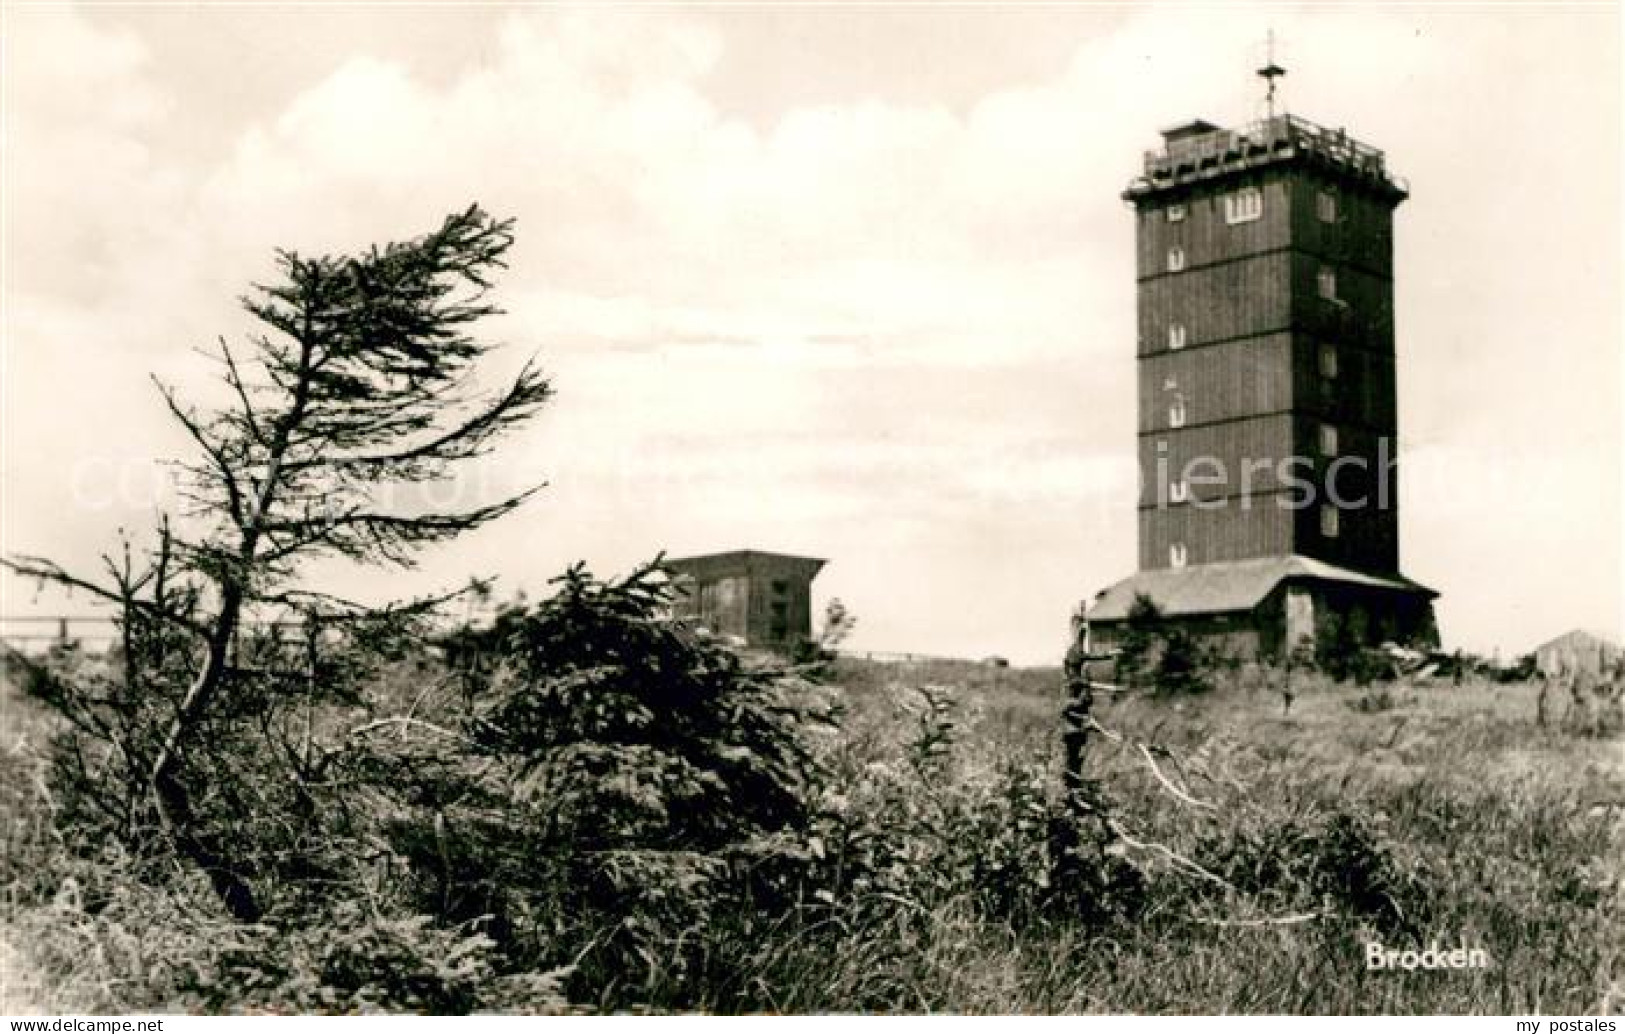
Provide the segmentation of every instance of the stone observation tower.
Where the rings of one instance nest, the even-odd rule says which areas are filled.
[[[1259,72],[1270,82],[1270,116],[1231,130],[1198,119],[1163,131],[1161,148],[1145,153],[1143,171],[1123,192],[1137,219],[1138,346],[1138,573],[1099,593],[1086,615],[1094,648],[1111,648],[1137,595],[1145,594],[1168,616],[1237,656],[1275,655],[1340,623],[1340,632],[1366,642],[1435,640],[1430,602],[1437,594],[1400,575],[1392,217],[1409,188],[1387,168],[1383,153],[1338,131],[1274,110],[1274,80],[1284,72],[1272,62]]]

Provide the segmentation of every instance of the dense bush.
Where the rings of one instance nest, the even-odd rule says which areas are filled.
[[[1211,688],[1216,661],[1209,650],[1185,629],[1167,619],[1154,601],[1146,594],[1137,594],[1130,607],[1115,662],[1115,677],[1125,685],[1149,688],[1162,695],[1177,696],[1203,692]]]
[[[1417,936],[1425,931],[1429,910],[1430,882],[1426,874],[1400,865],[1371,822],[1354,812],[1339,810],[1314,820],[1299,819],[1271,824],[1241,824],[1201,840],[1196,859],[1236,889],[1278,909],[1307,908],[1333,915],[1367,920],[1384,933]]]
[[[660,616],[670,603],[660,570],[651,566],[618,583],[599,583],[578,567],[561,578],[556,594],[532,608],[508,608],[490,628],[460,636],[458,745],[436,765],[416,756],[374,755],[394,804],[388,842],[413,874],[414,905],[460,922],[483,917],[512,966],[527,969],[579,966],[575,987],[618,1001],[632,990],[677,981],[695,965],[704,940],[693,936],[710,915],[747,904],[769,915],[801,899],[816,768],[812,739],[831,716],[827,694],[816,685],[781,669],[748,665],[733,652]]]
[[[1163,617],[1161,610],[1148,595],[1139,592],[1132,601],[1126,617],[1114,664],[1114,677],[1121,683],[1127,685],[1141,685],[1154,661],[1158,634],[1162,629]]]
[[[359,1013],[385,1011],[464,1013],[488,1004],[493,996],[494,942],[474,929],[443,926],[430,916],[375,916],[359,901],[344,901],[320,917],[281,936],[262,936],[235,947],[222,958],[206,1004],[212,1009]],[[548,1006],[546,998],[527,1004],[534,1009]],[[555,994],[554,1005],[563,1009],[565,1000]]]
[[[1398,678],[1399,670],[1393,658],[1374,641],[1368,619],[1364,613],[1356,610],[1344,615],[1327,608],[1317,614],[1313,656],[1313,667],[1334,679],[1362,686]]]
[[[1172,696],[1185,695],[1203,692],[1211,688],[1214,663],[1207,650],[1185,630],[1175,627],[1165,631],[1161,638],[1161,648],[1152,677],[1153,683],[1160,694]]]

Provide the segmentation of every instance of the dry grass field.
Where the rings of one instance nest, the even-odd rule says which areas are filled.
[[[1100,703],[1087,765],[1126,840],[1109,849],[1140,877],[1132,908],[1101,923],[987,903],[989,888],[1044,880],[1032,858],[1037,805],[1054,787],[1063,692],[1059,671],[936,662],[906,665],[841,660],[832,676],[845,712],[840,735],[829,738],[825,813],[848,817],[841,848],[825,833],[831,853],[859,851],[866,830],[888,827],[892,876],[856,883],[848,895],[760,930],[748,917],[718,917],[706,965],[677,992],[654,973],[642,990],[648,1003],[714,1010],[1024,1013],[1597,1013],[1625,1009],[1625,890],[1625,746],[1617,735],[1564,729],[1560,703],[1544,728],[1536,723],[1538,684],[1443,684],[1360,689],[1317,682],[1298,685],[1290,710],[1265,676],[1238,672],[1208,695],[1172,701],[1139,697]],[[236,930],[209,910],[206,896],[119,880],[117,856],[74,851],[52,827],[37,756],[48,719],[6,687],[0,773],[5,818],[0,906],[7,941],[43,976],[38,1008],[95,1012],[197,1009],[189,991]],[[1490,963],[1479,970],[1368,970],[1369,945],[1483,949]],[[117,888],[87,907],[83,884],[94,878]]]
[[[1098,705],[1095,715],[1124,741],[1097,736],[1091,747],[1093,772],[1136,839],[1197,859],[1204,843],[1260,844],[1281,829],[1311,830],[1332,815],[1358,818],[1389,857],[1396,881],[1416,881],[1428,915],[1414,917],[1404,938],[1390,937],[1359,918],[1340,915],[1283,924],[1269,921],[1317,910],[1293,885],[1303,874],[1288,872],[1258,895],[1226,893],[1195,906],[1175,903],[1106,939],[1029,939],[978,929],[967,952],[956,939],[941,945],[956,957],[940,970],[957,976],[928,998],[931,1008],[983,1011],[1587,1013],[1625,1008],[1625,921],[1621,878],[1625,847],[1625,739],[1564,731],[1559,701],[1547,728],[1536,725],[1539,684],[1449,683],[1358,689],[1301,677],[1288,711],[1274,679],[1243,671],[1206,696],[1174,702],[1139,697]],[[1053,754],[1055,717],[1063,704],[1058,673],[928,665],[911,670],[852,670],[846,677],[861,722],[886,725],[907,685],[929,681],[952,687],[965,715],[958,780],[983,780],[1008,759]],[[1484,947],[1492,963],[1482,971],[1367,971],[1366,943],[1423,947]],[[1155,850],[1131,852],[1152,868],[1172,868]],[[1199,804],[1181,803],[1157,778],[1158,772]],[[1150,746],[1157,773],[1133,744]]]

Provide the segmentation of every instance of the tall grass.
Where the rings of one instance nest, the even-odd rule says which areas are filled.
[[[1146,852],[1135,860],[1160,874],[1145,913],[1134,921],[1094,930],[1056,921],[1019,929],[975,919],[964,901],[940,901],[927,913],[888,920],[906,927],[827,924],[813,942],[776,962],[787,1010],[882,1008],[964,1012],[1327,1012],[1331,1013],[1594,1012],[1625,1007],[1625,913],[1622,909],[1621,857],[1625,857],[1625,756],[1620,739],[1579,737],[1535,724],[1538,685],[1447,684],[1390,688],[1391,706],[1367,713],[1350,706],[1362,692],[1300,677],[1291,709],[1261,673],[1241,672],[1212,693],[1177,703],[1133,697],[1096,708],[1100,722],[1124,738],[1093,741],[1093,773],[1136,836],[1190,858],[1204,858],[1204,845],[1230,844],[1286,827],[1308,829],[1336,814],[1367,818],[1395,878],[1415,887],[1420,916],[1405,916],[1388,930],[1304,897],[1291,872],[1262,894],[1200,893]],[[903,735],[906,687],[918,679],[956,688],[964,717],[953,780],[959,793],[988,776],[1000,758],[1050,759],[1063,695],[1058,672],[941,665],[901,668],[846,662],[838,676],[853,712],[849,720],[876,754],[886,734]],[[1492,964],[1482,971],[1367,971],[1366,944],[1398,949],[1464,945],[1486,949]],[[1208,808],[1182,804],[1161,783],[1134,743],[1152,746],[1160,772]],[[1268,921],[1320,910],[1327,918],[1279,924]]]
[[[1175,702],[1127,696],[1098,704],[1095,715],[1118,739],[1095,735],[1088,762],[1117,819],[1146,849],[1119,844],[1112,851],[1144,874],[1144,900],[1109,921],[1084,922],[1062,910],[988,904],[994,882],[1038,871],[1021,857],[1043,834],[1016,829],[1054,782],[1063,687],[1058,671],[930,662],[907,665],[841,660],[833,673],[845,711],[842,736],[831,742],[825,813],[848,814],[857,830],[892,821],[895,883],[861,884],[769,919],[745,911],[711,916],[692,965],[681,974],[652,969],[637,993],[652,1007],[801,1012],[854,1011],[992,1013],[1592,1013],[1621,1009],[1625,969],[1625,757],[1620,740],[1536,725],[1538,685],[1393,686],[1379,706],[1361,705],[1362,691],[1300,678],[1290,709],[1270,678],[1242,671],[1205,696]],[[115,854],[68,842],[52,824],[34,753],[47,731],[43,717],[13,695],[6,699],[0,787],[6,814],[0,862],[0,916],[7,937],[48,975],[46,1007],[115,1011],[230,1008],[222,942],[251,942],[255,933],[219,921],[203,888],[135,881]],[[1398,949],[1455,944],[1486,949],[1492,963],[1480,971],[1368,971],[1367,943]],[[933,721],[947,732],[928,758],[910,755]],[[913,687],[940,686],[941,715]],[[1174,857],[1201,866],[1228,885],[1194,875]]]

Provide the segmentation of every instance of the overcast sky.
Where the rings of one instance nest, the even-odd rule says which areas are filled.
[[[120,527],[147,528],[163,495],[159,459],[185,451],[146,375],[200,387],[209,373],[192,349],[251,329],[233,302],[248,283],[270,277],[273,248],[336,252],[421,233],[472,200],[517,219],[518,241],[500,291],[504,367],[537,352],[559,391],[546,415],[458,488],[466,498],[544,479],[551,486],[522,511],[389,577],[325,572],[359,593],[406,596],[488,572],[533,593],[576,558],[607,574],[654,555],[750,547],[829,557],[814,603],[839,595],[860,621],[855,647],[1055,660],[1075,603],[1134,570],[1134,296],[1131,213],[1118,196],[1161,127],[1194,117],[1235,124],[1262,114],[1255,69],[1274,27],[1287,109],[1381,147],[1413,191],[1396,220],[1403,569],[1443,593],[1437,610],[1447,644],[1511,653],[1573,626],[1621,627],[1620,33],[1616,6],[1427,8],[947,7],[440,8],[337,6],[5,8],[3,547],[92,566]],[[62,607],[8,581],[0,612]]]

